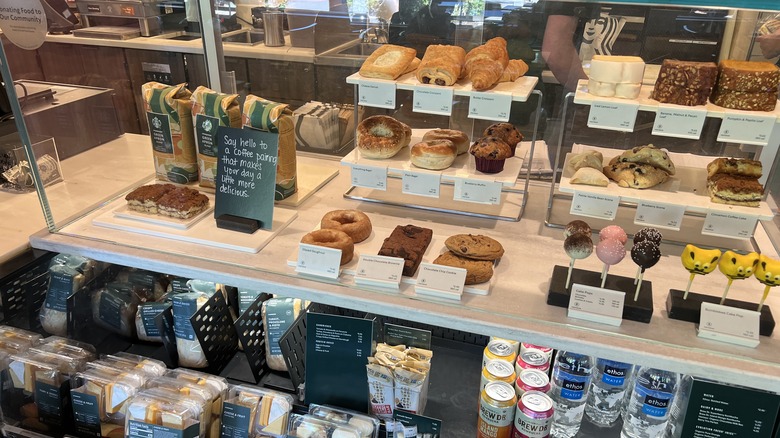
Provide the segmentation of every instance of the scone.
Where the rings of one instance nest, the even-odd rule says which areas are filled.
[[[492,261],[498,259],[504,254],[504,250],[501,244],[497,241],[487,236],[482,235],[462,234],[458,234],[449,237],[445,242],[445,246],[451,251],[457,255],[476,260],[485,260]]]
[[[615,181],[622,187],[637,188],[643,189],[653,187],[664,182],[668,179],[669,174],[665,171],[648,164],[625,162],[617,162],[613,159],[609,165],[604,167],[603,171],[606,176]]]
[[[465,284],[468,285],[483,283],[489,280],[493,274],[493,262],[489,261],[471,259],[459,256],[449,250],[435,259],[433,263],[439,265],[466,269],[467,273],[466,275]]]
[[[571,156],[569,161],[574,170],[576,171],[584,167],[589,167],[601,171],[603,164],[603,155],[601,152],[593,150],[587,150],[587,151]]]
[[[657,148],[651,144],[638,146],[623,152],[618,158],[618,162],[626,162],[648,164],[660,169],[665,170],[668,174],[673,175],[675,174],[675,167],[668,154],[663,150]]]
[[[582,167],[575,172],[570,179],[570,183],[573,184],[587,185],[605,187],[609,185],[609,179],[601,171],[591,167]]]

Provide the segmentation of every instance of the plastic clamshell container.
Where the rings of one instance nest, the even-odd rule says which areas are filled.
[[[139,429],[147,430],[148,426],[154,426],[167,428],[179,435],[183,438],[204,437],[207,428],[202,427],[201,420],[203,414],[197,402],[192,397],[178,397],[174,394],[170,394],[166,391],[155,388],[143,391],[128,401],[126,411],[125,436],[137,436]]]
[[[90,395],[95,397],[101,422],[110,422],[116,424],[124,424],[125,414],[123,409],[126,402],[142,389],[147,379],[143,374],[115,370],[97,369],[92,368],[76,374],[71,380],[71,392],[72,398],[74,393]],[[75,405],[74,410],[79,409]]]
[[[288,437],[295,438],[323,437],[324,438],[361,438],[360,432],[355,428],[351,426],[327,420],[309,415],[304,415],[292,414],[290,418]]]
[[[222,423],[224,428],[228,427],[234,430],[234,436],[263,437],[281,438],[287,435],[288,420],[295,400],[291,395],[275,391],[254,387],[237,385],[230,387],[223,409]],[[249,419],[248,425],[238,424],[228,417],[236,417],[234,414],[242,410]]]
[[[346,424],[355,428],[360,432],[362,438],[378,438],[381,423],[378,418],[362,413],[342,408],[325,405],[310,404],[309,415],[342,424]]]
[[[36,348],[43,351],[47,351],[62,354],[67,354],[68,356],[82,358],[88,360],[92,360],[97,359],[96,348],[90,344],[69,339],[57,336],[50,336],[41,340],[41,344],[35,347]]]
[[[40,334],[17,328],[8,326],[0,326],[0,344],[4,342],[13,342],[17,344],[26,344],[31,347],[40,343],[43,338]]]
[[[214,406],[214,401],[219,399],[220,395],[205,385],[199,385],[169,377],[156,377],[149,380],[147,387],[166,391],[171,394],[177,395],[183,397],[189,397],[197,401],[201,406],[203,416],[201,420],[203,427],[207,433],[211,423]]]
[[[125,352],[121,352],[111,355],[107,355],[102,358],[105,361],[109,363],[115,363],[121,366],[129,366],[146,374],[152,376],[161,376],[165,375],[167,368],[164,362],[146,357]]]

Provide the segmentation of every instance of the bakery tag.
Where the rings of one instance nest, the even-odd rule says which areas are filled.
[[[435,198],[439,198],[440,194],[441,173],[437,172],[414,171],[410,170],[404,170],[402,178],[402,193]]]
[[[428,295],[439,298],[445,298],[459,300],[463,292],[467,272],[465,269],[427,263],[421,263],[415,287],[415,290],[418,295]]]
[[[334,279],[338,278],[340,271],[341,250],[337,249],[301,243],[300,242],[295,272]]]
[[[578,284],[574,283],[572,286],[568,310],[568,317],[582,319],[617,326],[621,326],[625,297],[625,292]]]
[[[681,205],[640,201],[637,206],[634,223],[638,225],[645,225],[674,230],[679,230],[686,210],[685,205]]]
[[[475,203],[495,205],[501,203],[501,194],[502,184],[498,182],[461,178],[454,178],[455,185],[454,192],[454,200]]]
[[[630,101],[623,102],[605,101],[597,101],[591,103],[587,126],[593,128],[597,128],[628,132],[633,132],[636,119],[639,107],[638,103]]]
[[[355,283],[360,284],[373,286],[399,288],[405,259],[401,258],[375,255],[360,255],[355,277]]]
[[[602,219],[614,220],[616,216],[618,205],[620,200],[620,196],[615,196],[583,192],[575,192],[571,204],[570,213],[574,215],[584,216]]]
[[[507,93],[489,92],[472,92],[470,96],[468,117],[476,119],[499,121],[504,122],[508,122],[511,109],[512,95]]]
[[[743,309],[711,303],[703,302],[701,305],[700,320],[698,328],[698,337],[755,348],[759,345],[760,317],[760,312]]]
[[[653,127],[652,135],[691,139],[699,139],[706,119],[707,113],[706,109],[667,104],[660,103],[658,108]]]
[[[358,104],[366,106],[389,109],[395,109],[396,105],[396,86],[394,81],[367,81],[361,80],[358,84],[358,93],[359,99]]]
[[[375,189],[385,191],[387,186],[387,167],[378,167],[353,164],[351,167],[351,178],[353,186]]]
[[[706,216],[701,234],[723,237],[742,239],[748,239],[752,237],[758,221],[758,217],[735,213],[715,211],[710,211]]]
[[[726,111],[718,134],[717,141],[737,143],[742,143],[763,146],[767,144],[777,119],[775,115],[771,114],[763,115],[750,113]]]
[[[424,85],[419,85],[414,87],[413,96],[413,112],[450,116],[451,112],[453,96],[453,87],[443,87]]]

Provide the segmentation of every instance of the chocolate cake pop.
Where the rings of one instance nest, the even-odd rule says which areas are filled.
[[[660,259],[661,255],[659,247],[651,242],[646,240],[633,245],[631,251],[631,258],[638,266],[639,271],[637,277],[637,287],[635,292],[634,301],[638,299],[644,272],[655,265]]]
[[[633,238],[634,245],[643,241],[650,241],[658,247],[661,243],[662,239],[662,235],[657,229],[650,227],[644,227],[635,234]]]
[[[589,234],[577,233],[579,234],[574,234],[567,237],[564,243],[564,250],[570,258],[570,262],[565,287],[568,289],[571,277],[572,270],[574,266],[575,260],[586,258],[592,254],[593,250],[593,243]]]
[[[616,239],[607,239],[600,241],[596,247],[596,252],[597,256],[604,264],[601,276],[602,281],[600,287],[604,287],[608,273],[609,267],[618,263],[624,259],[626,252],[626,250],[623,243]]]
[[[609,239],[613,239],[617,240],[624,245],[627,241],[628,237],[626,233],[623,228],[617,225],[611,225],[602,229],[599,234],[599,237],[601,241]]]
[[[713,271],[718,265],[718,261],[721,256],[721,250],[717,249],[708,250],[699,248],[689,243],[684,249],[681,255],[681,264],[690,272],[690,276],[683,298],[686,300],[693,280],[696,275],[705,275]]]
[[[590,235],[592,231],[590,226],[585,222],[581,220],[575,220],[570,222],[569,222],[564,230],[564,237],[567,238],[573,235],[578,234],[583,234]]]

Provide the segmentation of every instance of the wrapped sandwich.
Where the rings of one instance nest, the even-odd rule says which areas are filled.
[[[241,438],[270,437],[279,438],[287,436],[288,418],[293,408],[294,398],[290,395],[256,387],[240,386],[235,386],[230,388],[229,392],[224,404],[222,418],[222,429],[232,437]]]

